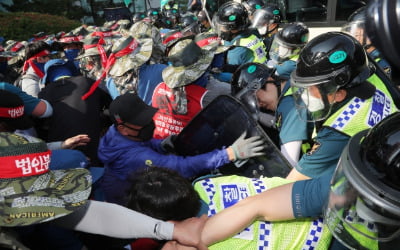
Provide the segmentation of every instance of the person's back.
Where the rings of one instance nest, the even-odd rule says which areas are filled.
[[[101,134],[107,124],[103,112],[108,106],[111,101],[109,95],[99,88],[86,100],[81,99],[82,95],[88,91],[94,82],[94,80],[81,76],[67,76],[57,80],[46,78],[49,81],[46,86],[39,94],[40,97],[50,102],[53,107],[53,115],[48,121],[47,141],[54,141],[65,140],[65,139],[78,134],[88,134],[91,139],[87,146],[78,149],[82,150],[90,159],[92,163],[97,165],[101,164],[97,156],[97,150]],[[65,67],[63,63],[62,65],[48,68],[48,74],[56,68]],[[49,62],[57,60],[56,59]]]
[[[178,134],[203,107],[203,101],[207,92],[206,86],[208,81],[206,72],[213,59],[213,52],[201,49],[191,38],[185,38],[179,41],[172,47],[168,58],[172,64],[163,70],[162,74],[164,82],[161,83],[155,88],[152,100],[152,106],[159,109],[154,117],[156,128],[153,138],[162,139],[173,134]]]

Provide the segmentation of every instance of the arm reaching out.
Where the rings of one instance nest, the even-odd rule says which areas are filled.
[[[217,242],[233,236],[241,231],[256,220],[262,220],[273,221],[294,219],[292,204],[292,191],[293,183],[289,183],[266,191],[257,195],[249,197],[209,218],[204,227],[202,233],[202,242],[209,246]]]

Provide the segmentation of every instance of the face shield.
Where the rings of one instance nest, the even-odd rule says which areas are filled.
[[[199,22],[196,21],[196,22],[191,23],[191,24],[184,28],[181,32],[184,36],[195,35],[200,33],[201,31],[201,27],[199,23]]]
[[[341,70],[335,71],[330,74],[320,76],[303,78],[297,76],[295,71],[292,72],[290,81],[293,95],[295,102],[296,108],[302,120],[311,122],[324,120],[328,118],[331,113],[332,107],[335,104],[334,100],[337,92],[341,86],[337,85],[334,79],[340,74],[341,74],[347,69],[343,67]]]
[[[291,46],[285,43],[277,36],[276,35],[272,42],[271,47],[269,51],[269,55],[271,59],[279,63],[281,63],[285,61],[290,59],[292,57],[299,54],[300,50],[300,48]]]
[[[343,152],[332,180],[329,200],[324,212],[325,222],[334,237],[350,249],[381,249],[383,244],[388,249],[397,249],[400,235],[400,219],[399,194],[398,190],[391,190],[379,180],[376,172],[372,172],[364,163],[357,149],[365,133],[359,133],[351,139],[348,145]]]
[[[256,28],[260,34],[261,35],[266,35],[269,33],[270,33],[269,25],[273,24],[274,23],[274,19],[272,15],[271,18],[266,11],[262,9],[260,9],[255,11],[253,17],[252,22],[250,27],[252,28]]]
[[[368,48],[371,44],[370,40],[368,39],[365,27],[365,23],[360,21],[356,21],[358,22],[350,22],[344,25],[341,29],[341,31],[349,34],[355,38],[364,48]]]
[[[257,97],[256,93],[260,88],[264,87],[267,82],[266,79],[262,78],[256,78],[250,83],[245,83],[241,84],[240,81],[238,84],[246,87],[244,87],[234,95],[234,96],[242,102],[248,109],[253,116],[254,117],[258,120],[260,110],[260,106]]]

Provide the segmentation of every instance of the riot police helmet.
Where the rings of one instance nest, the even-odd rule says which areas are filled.
[[[248,28],[249,24],[248,15],[246,10],[243,5],[237,2],[229,1],[231,2],[227,2],[221,6],[216,14],[214,22],[216,30],[221,39],[230,41],[238,31],[242,31]]]
[[[266,83],[271,83],[278,84],[271,78],[273,71],[265,65],[258,63],[252,62],[241,65],[234,73],[232,77],[231,86],[231,94],[241,101],[253,114],[258,114],[259,110],[259,106],[256,95],[256,92],[260,89],[264,87]]]
[[[368,36],[374,45],[384,56],[388,60],[392,66],[396,66],[399,70],[400,66],[400,36],[398,35],[400,30],[400,15],[399,11],[400,5],[400,0],[374,0],[369,3],[367,11],[366,26]]]
[[[264,0],[247,0],[242,2],[243,5],[247,11],[249,16],[253,15],[253,14],[255,10],[263,8],[265,5],[266,4]]]
[[[193,14],[185,14],[185,15],[181,17],[180,22],[181,29],[183,34],[185,35],[196,34],[200,33],[200,24],[197,17]]]
[[[282,62],[291,58],[298,55],[300,51],[305,45],[308,41],[309,35],[309,29],[305,24],[300,22],[291,23],[282,28],[275,36],[272,42],[271,47],[269,53],[270,58],[278,62]]]
[[[400,238],[400,129],[398,125],[400,121],[400,113],[394,113],[381,121],[371,129],[359,133],[352,137],[342,154],[331,182],[331,189],[328,203],[324,212],[326,224],[336,239],[351,249],[381,249],[379,245],[384,244],[387,249],[397,249]]]
[[[348,33],[354,37],[367,49],[371,46],[371,42],[368,38],[366,31],[366,7],[362,7],[356,11],[349,17],[348,21],[341,29],[341,31]]]
[[[162,15],[159,9],[157,8],[152,8],[148,9],[146,13],[148,18],[150,19],[152,23],[155,23],[160,21],[162,17]]]

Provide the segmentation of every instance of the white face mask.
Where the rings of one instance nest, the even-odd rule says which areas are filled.
[[[291,54],[291,49],[288,48],[283,46],[279,46],[278,50],[278,54],[280,58],[286,58],[290,56]]]
[[[265,35],[267,31],[267,26],[262,26],[264,27],[257,28],[258,31],[260,35]]]
[[[324,109],[325,107],[323,100],[319,98],[313,96],[309,94],[307,90],[305,90],[301,95],[301,97],[306,106],[309,111],[310,112],[314,112],[319,111]]]

